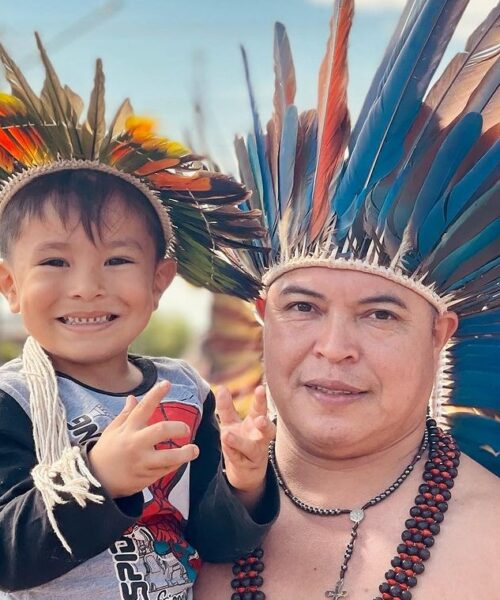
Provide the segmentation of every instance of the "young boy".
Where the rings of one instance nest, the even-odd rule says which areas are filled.
[[[275,482],[267,467],[267,444],[273,433],[262,392],[258,392],[251,414],[240,423],[226,392],[218,400],[225,470],[221,469],[218,431],[213,421],[215,398],[199,375],[185,361],[129,356],[127,347],[144,328],[176,271],[176,261],[165,256],[171,244],[172,209],[168,214],[147,181],[124,170],[87,159],[75,161],[56,153],[47,163],[48,134],[43,128],[30,133],[35,117],[28,114],[27,103],[16,114],[16,134],[31,135],[42,147],[43,165],[25,164],[18,150],[12,161],[11,177],[0,192],[0,289],[13,312],[21,314],[29,335],[22,357],[0,367],[0,591],[1,600],[55,600],[59,598],[188,600],[200,565],[199,553],[209,560],[230,560],[256,546],[277,514],[279,500]],[[168,197],[178,200],[192,184],[176,172],[161,171],[169,182]],[[126,140],[142,159],[154,141],[135,138],[129,131],[109,151],[121,150]],[[0,99],[0,133],[13,136],[8,120],[15,99]],[[145,164],[156,176],[168,161],[156,142],[154,158]],[[13,153],[12,148],[0,136],[0,151]],[[212,269],[216,270],[216,252],[222,252],[214,241]],[[25,117],[24,131],[18,123]],[[184,257],[184,269],[191,259]]]

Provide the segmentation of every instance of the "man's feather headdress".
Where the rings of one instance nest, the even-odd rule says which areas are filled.
[[[441,312],[450,308],[458,313],[461,322],[450,346],[442,380],[454,433],[465,451],[500,474],[500,368],[500,187],[499,183],[500,133],[500,8],[498,4],[469,38],[464,51],[456,55],[429,91],[431,80],[468,1],[464,0],[409,0],[374,78],[355,126],[351,132],[347,104],[347,41],[353,15],[353,0],[336,0],[327,51],[319,72],[318,108],[299,114],[294,103],[296,87],[293,61],[285,28],[276,24],[274,53],[275,69],[274,113],[264,133],[257,111],[245,51],[243,55],[253,117],[253,132],[245,138],[235,138],[241,178],[252,192],[249,207],[262,209],[270,253],[244,256],[249,269],[268,286],[281,274],[298,267],[317,266],[360,270],[380,275],[415,290]]]

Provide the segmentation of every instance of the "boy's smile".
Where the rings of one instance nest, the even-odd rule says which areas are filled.
[[[108,381],[124,376],[128,371],[127,353],[129,345],[144,329],[163,292],[175,275],[175,264],[170,260],[157,261],[154,242],[140,213],[126,208],[124,201],[114,200],[105,211],[100,232],[94,231],[94,242],[89,238],[75,214],[70,211],[70,219],[65,227],[52,205],[47,205],[43,219],[26,219],[19,238],[14,245],[8,262],[0,268],[0,281],[12,311],[21,313],[26,328],[50,355],[56,369],[97,387],[94,375],[97,371],[105,373]]]

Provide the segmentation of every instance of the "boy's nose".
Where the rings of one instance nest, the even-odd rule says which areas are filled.
[[[105,295],[105,281],[101,270],[97,268],[87,268],[85,269],[80,269],[76,272],[74,274],[71,280],[69,290],[71,296],[85,300],[90,300]]]

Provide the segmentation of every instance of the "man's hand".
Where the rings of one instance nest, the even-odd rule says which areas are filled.
[[[189,428],[185,423],[178,421],[164,421],[149,425],[149,421],[156,408],[172,386],[167,382],[161,382],[149,391],[139,403],[133,395],[128,397],[124,408],[105,430],[89,454],[90,465],[95,476],[113,498],[131,495],[140,491],[167,474],[177,469],[183,464],[195,459],[200,452],[195,444],[187,444],[180,448],[164,449],[156,449],[155,445],[168,439],[184,438],[190,434]]]
[[[257,504],[264,490],[266,472],[268,461],[268,446],[275,434],[275,427],[267,415],[267,404],[265,390],[260,386],[255,389],[255,397],[251,407],[245,419],[241,420],[233,404],[230,392],[225,388],[221,387],[216,394],[216,409],[220,420],[221,432],[221,445],[225,463],[226,476],[229,482],[239,493],[241,501],[250,511]]]

